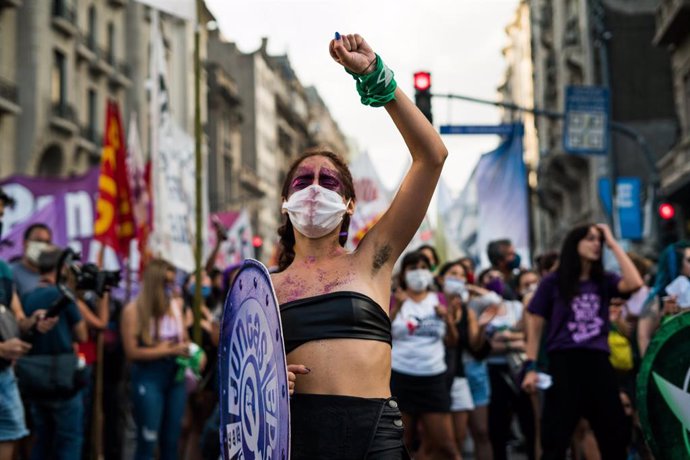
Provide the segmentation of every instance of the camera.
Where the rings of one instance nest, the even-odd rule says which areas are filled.
[[[112,271],[100,270],[97,265],[90,263],[83,264],[79,262],[81,255],[70,248],[67,248],[61,252],[57,263],[58,271],[58,285],[61,286],[63,268],[67,267],[74,276],[76,282],[74,288],[78,290],[89,290],[94,291],[100,298],[110,288],[118,286],[121,280],[121,276],[120,271]],[[62,293],[66,295],[68,289],[64,289]]]
[[[119,271],[112,271],[100,270],[94,263],[88,263],[80,266],[72,265],[72,270],[75,274],[76,278],[76,289],[81,290],[92,290],[100,297],[110,288],[118,286],[121,280],[121,275]]]

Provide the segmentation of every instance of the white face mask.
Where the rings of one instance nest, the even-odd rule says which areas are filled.
[[[416,269],[414,270],[410,270],[405,273],[405,280],[408,288],[415,292],[423,292],[430,286],[433,281],[433,275],[430,270],[426,269]]]
[[[283,203],[282,208],[287,211],[292,224],[300,233],[309,238],[320,238],[331,232],[341,224],[349,202],[344,204],[342,196],[336,192],[315,184],[293,193],[287,201]]]
[[[28,241],[25,254],[28,260],[32,262],[33,264],[37,264],[40,256],[43,251],[49,247],[49,244],[39,241]]]
[[[456,278],[449,277],[444,279],[444,292],[448,295],[455,295],[459,296],[464,304],[469,300],[469,293],[466,286],[465,282],[461,280]]]

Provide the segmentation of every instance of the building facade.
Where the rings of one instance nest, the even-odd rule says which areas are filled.
[[[522,0],[516,9],[513,19],[505,28],[507,43],[502,51],[506,65],[506,69],[503,83],[498,87],[501,102],[509,103],[528,109],[534,109],[534,89],[532,53],[532,39],[530,23],[530,10],[528,0]],[[502,109],[502,123],[521,123],[524,128],[523,140],[524,160],[527,171],[526,181],[529,188],[530,207],[533,211],[530,217],[530,247],[534,247],[534,230],[542,227],[540,220],[542,216],[536,202],[537,171],[539,156],[535,115],[529,111],[506,110]]]
[[[18,104],[22,111],[17,117],[13,138],[6,147],[12,157],[10,167],[11,171],[46,176],[57,176],[82,173],[99,161],[103,130],[106,101],[111,98],[122,104],[126,89],[131,85],[125,55],[125,1],[100,2],[89,0],[70,2],[66,0],[54,0],[41,2],[23,2],[16,10],[16,37],[8,42],[16,54],[15,65]]]
[[[667,53],[653,46],[655,1],[646,0],[627,1],[611,0],[566,0],[559,2],[537,0],[530,3],[534,76],[534,103],[536,107],[562,114],[558,116],[539,116],[536,120],[539,149],[539,161],[536,194],[539,218],[535,227],[535,253],[558,248],[565,233],[575,225],[586,222],[605,221],[611,217],[603,210],[599,181],[606,177],[639,177],[642,182],[642,203],[651,203],[655,172],[650,166],[675,142],[677,126],[671,95],[670,61]],[[610,117],[620,128],[610,132],[609,154],[600,156],[566,154],[563,147],[563,117],[566,88],[572,85],[608,86],[610,94]],[[631,242],[652,252],[656,236],[653,225],[647,225],[643,239]],[[638,141],[644,138],[647,149]]]
[[[690,233],[690,0],[660,0],[656,14],[656,34],[654,38],[654,44],[671,52],[673,88],[676,114],[679,122],[680,133],[676,143],[666,151],[657,164],[659,169],[661,190],[662,197],[675,205],[677,212],[677,232],[679,238],[687,238]]]
[[[154,13],[150,6],[134,0],[0,0],[0,177],[16,173],[57,177],[83,173],[100,162],[106,104],[110,98],[118,102],[126,131],[133,114],[145,158],[150,157],[152,147],[150,106],[155,83],[152,79],[152,28],[156,17],[164,49],[165,80],[168,98],[165,102],[174,121],[192,138],[195,132],[194,22],[174,11]],[[243,53],[233,44],[222,40],[213,15],[203,7],[200,27],[202,151],[207,155],[210,211],[248,210],[256,234],[262,237],[264,244],[259,256],[268,259],[273,252],[281,219],[280,187],[291,162],[309,146],[327,145],[349,159],[348,144],[315,89],[305,89],[291,65],[287,55],[272,56],[267,53],[267,38],[255,52]]]
[[[19,104],[17,65],[17,48],[13,46],[4,46],[0,47],[0,177],[15,171],[15,165],[16,157],[14,152],[16,148],[16,135],[18,119],[22,109]],[[22,0],[13,0],[9,1],[0,1],[0,43],[11,44],[16,40],[18,22],[17,19],[18,11],[22,4]]]

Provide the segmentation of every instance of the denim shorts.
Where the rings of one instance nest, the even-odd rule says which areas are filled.
[[[20,396],[15,376],[11,366],[0,371],[0,442],[6,442],[18,440],[30,434],[26,427],[24,410]]]
[[[465,362],[465,374],[469,384],[470,390],[475,407],[478,407],[488,405],[490,401],[491,392],[489,376],[486,362],[482,361],[468,360],[470,361]]]

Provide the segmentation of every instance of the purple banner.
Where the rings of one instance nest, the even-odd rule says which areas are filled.
[[[92,246],[99,243],[92,243],[99,172],[96,168],[82,176],[64,179],[52,179],[22,176],[12,176],[0,181],[0,187],[17,202],[14,207],[5,209],[2,240],[7,243],[0,246],[0,258],[6,261],[23,253],[23,232],[33,223],[44,223],[51,228],[55,245],[63,247],[68,245],[82,254],[84,260],[96,256]]]

